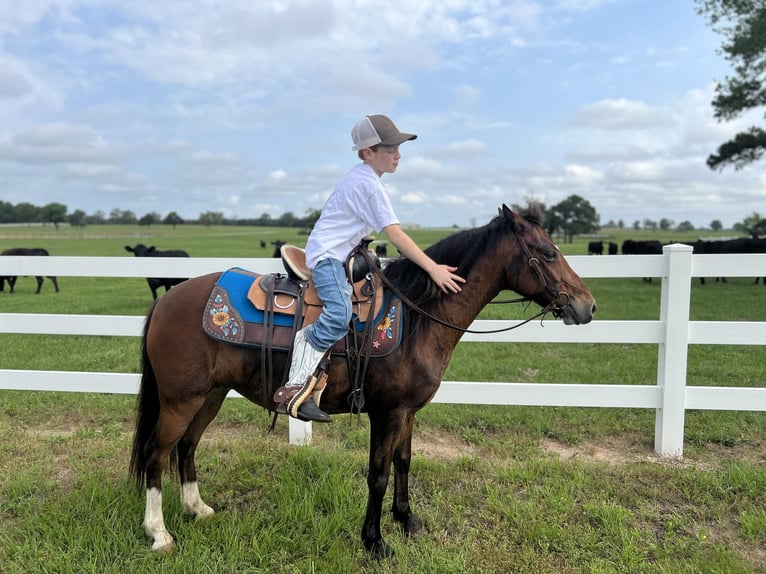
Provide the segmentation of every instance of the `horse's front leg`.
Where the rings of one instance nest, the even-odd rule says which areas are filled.
[[[392,512],[396,521],[400,523],[405,533],[411,535],[422,529],[422,521],[412,513],[409,501],[408,479],[411,461],[411,443],[415,417],[413,413],[407,416],[401,432],[399,444],[394,454],[394,496],[392,506]]]
[[[391,464],[394,450],[397,446],[402,425],[402,419],[392,413],[385,413],[381,415],[374,415],[370,412],[370,440],[369,465],[367,481],[368,485],[368,500],[365,518],[361,535],[363,543],[367,551],[377,558],[393,557],[394,551],[384,540],[381,533],[380,524],[383,499],[387,488],[391,468]]]

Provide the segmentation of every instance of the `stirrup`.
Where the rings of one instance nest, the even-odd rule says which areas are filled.
[[[324,356],[315,371],[301,387],[295,386],[291,387],[281,386],[275,393],[273,399],[277,406],[276,412],[288,415],[303,421],[332,422],[331,417],[319,408],[320,399],[327,383],[329,363],[329,356]]]

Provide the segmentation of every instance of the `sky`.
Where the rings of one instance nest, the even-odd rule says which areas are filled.
[[[597,210],[601,223],[668,219],[707,228],[714,219],[729,227],[755,212],[766,213],[766,160],[740,170],[711,171],[704,162],[726,139],[751,125],[763,125],[763,109],[725,124],[716,121],[711,104],[716,84],[733,72],[718,51],[724,38],[712,31],[692,0],[383,0],[2,0],[0,7],[0,200],[42,206],[55,201],[89,213],[131,210],[137,216],[175,212],[188,220],[210,211],[238,219],[306,213],[321,208],[339,178],[358,162],[349,133],[364,114],[388,114],[402,131],[418,134],[417,140],[402,144],[398,171],[383,176],[400,221],[428,227],[474,226],[486,223],[502,204],[523,204],[532,198],[551,206],[576,193]]]

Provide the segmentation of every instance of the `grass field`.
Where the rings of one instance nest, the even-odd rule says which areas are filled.
[[[395,560],[377,563],[366,558],[359,539],[366,495],[367,426],[364,418],[338,417],[332,425],[317,427],[311,447],[287,446],[285,420],[268,435],[269,414],[244,400],[230,400],[203,439],[198,457],[202,497],[219,512],[211,520],[195,524],[181,513],[177,484],[166,480],[165,519],[179,546],[171,555],[152,555],[141,526],[144,500],[126,477],[135,397],[62,393],[0,391],[0,570],[4,572],[439,572],[766,572],[766,413],[687,412],[683,461],[661,461],[652,454],[654,413],[647,410],[430,405],[418,416],[411,478],[412,504],[427,526],[424,535],[406,540],[387,517],[383,522],[384,535],[397,551]],[[657,349],[653,345],[529,344],[461,343],[444,378],[456,380],[649,384],[656,379]],[[130,256],[123,245],[139,243],[188,250],[192,256],[268,257],[273,246],[261,249],[260,240],[306,241],[296,230],[181,226],[149,228],[101,226],[82,229],[0,228],[0,247],[45,247],[54,255]],[[138,341],[132,338],[1,336],[0,368],[138,372]],[[143,279],[60,278],[62,291],[54,295],[48,282],[37,296],[32,278],[20,278],[15,295],[0,292],[0,312],[144,314],[152,298]],[[691,346],[689,358],[689,385],[766,386],[766,352],[762,347]],[[693,286],[691,319],[766,321],[766,289],[747,278]],[[600,279],[587,281],[599,303],[598,319],[656,319],[659,314],[659,281]],[[453,230],[417,230],[412,236],[424,247]],[[492,306],[483,311],[483,319],[518,316],[518,307]],[[560,246],[566,254],[586,254],[587,238]],[[645,238],[628,231],[605,241]],[[679,239],[654,235],[660,241]]]

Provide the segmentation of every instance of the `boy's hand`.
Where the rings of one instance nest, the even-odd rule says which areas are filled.
[[[432,269],[429,274],[436,285],[445,293],[458,293],[462,290],[460,284],[465,282],[464,278],[454,273],[458,268],[442,264],[438,264]]]

